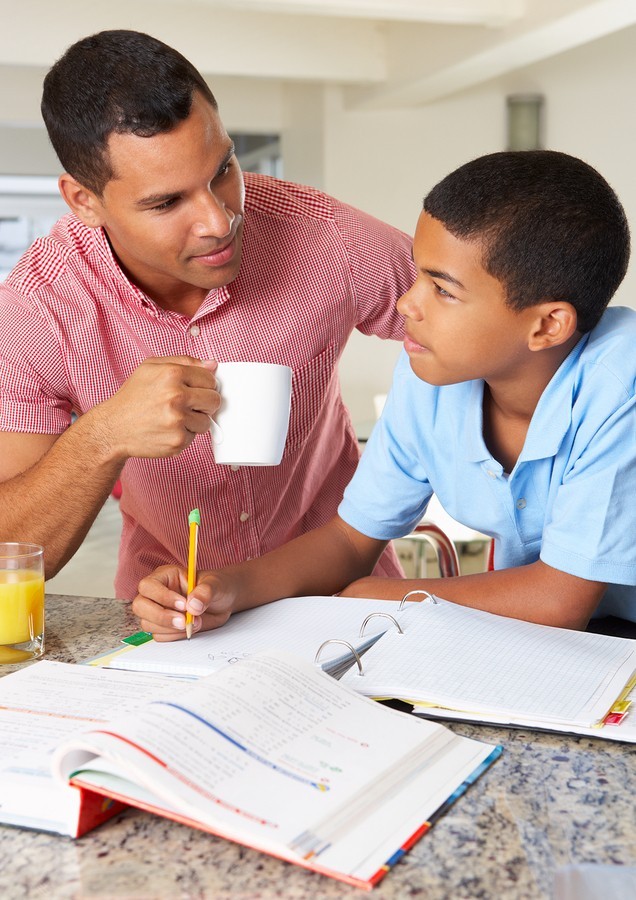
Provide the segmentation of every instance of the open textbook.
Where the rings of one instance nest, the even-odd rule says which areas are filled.
[[[123,808],[121,804],[105,801],[103,797],[58,782],[52,777],[51,760],[55,747],[73,733],[105,724],[114,715],[124,711],[132,712],[141,703],[160,694],[165,687],[175,688],[175,679],[97,669],[43,660],[0,679],[0,822],[77,837],[109,818]]]
[[[354,666],[343,676],[341,682],[366,696],[398,698],[413,704],[418,715],[583,734],[620,741],[636,742],[636,715],[630,701],[635,698],[636,640],[546,626],[512,619],[432,598],[419,604],[399,633],[395,627],[388,631],[362,656],[362,673]]]
[[[254,655],[198,681],[176,685],[171,695],[165,694],[136,708],[135,712],[65,739],[54,754],[53,768],[60,783],[73,785],[190,825],[363,888],[371,888],[433,822],[501,752],[501,748],[458,736],[439,724],[409,716],[375,703],[343,686],[313,664],[282,652]]]

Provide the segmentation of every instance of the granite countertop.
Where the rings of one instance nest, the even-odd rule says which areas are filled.
[[[505,746],[503,755],[391,871],[371,895],[381,900],[421,896],[429,900],[466,898],[528,900],[554,897],[554,875],[559,867],[588,863],[614,866],[606,872],[627,873],[636,863],[635,746],[587,738],[453,723],[453,731]],[[78,840],[0,826],[0,895],[4,900],[81,898],[85,900],[172,900],[272,900],[283,897],[292,900],[363,896],[362,891],[204,833],[131,808]],[[112,647],[138,627],[127,605],[116,600],[52,595],[47,597],[46,658],[75,663]],[[17,667],[2,666],[0,675]]]

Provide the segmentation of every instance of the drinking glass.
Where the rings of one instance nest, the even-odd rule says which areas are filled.
[[[43,548],[35,544],[19,542],[0,542],[0,664],[13,664],[40,657],[44,651],[44,565]]]

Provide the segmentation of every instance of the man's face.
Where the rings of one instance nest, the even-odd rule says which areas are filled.
[[[484,379],[490,383],[507,381],[516,376],[529,355],[528,338],[537,313],[535,306],[517,312],[506,305],[506,295],[503,285],[483,268],[481,261],[481,242],[461,240],[449,233],[439,221],[422,211],[419,219],[414,240],[413,255],[418,273],[414,286],[398,301],[397,309],[405,318],[405,348],[409,356],[412,370],[419,378],[433,385],[451,384],[474,379]]]
[[[107,145],[114,174],[99,199],[92,197],[99,224],[104,227],[114,252],[127,275],[161,306],[190,314],[196,310],[209,290],[228,284],[237,276],[241,260],[244,190],[242,174],[232,144],[215,109],[199,94],[195,92],[190,115],[171,131],[150,137],[139,137],[132,134],[112,134]]]

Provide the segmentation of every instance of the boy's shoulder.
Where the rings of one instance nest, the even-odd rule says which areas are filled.
[[[597,326],[587,336],[587,340],[578,359],[576,379],[580,385],[589,384],[594,393],[607,391],[617,393],[617,397],[633,396],[636,391],[636,354],[634,350],[636,343],[636,311],[623,306],[611,306],[606,310]]]
[[[617,377],[624,383],[633,387],[636,382],[636,354],[634,350],[636,343],[636,310],[624,307],[614,306],[607,309],[598,324],[590,333],[582,357],[582,362],[597,369],[603,369]]]
[[[607,307],[596,327],[591,332],[592,335],[606,335],[620,334],[632,335],[636,330],[636,309],[616,305]]]

